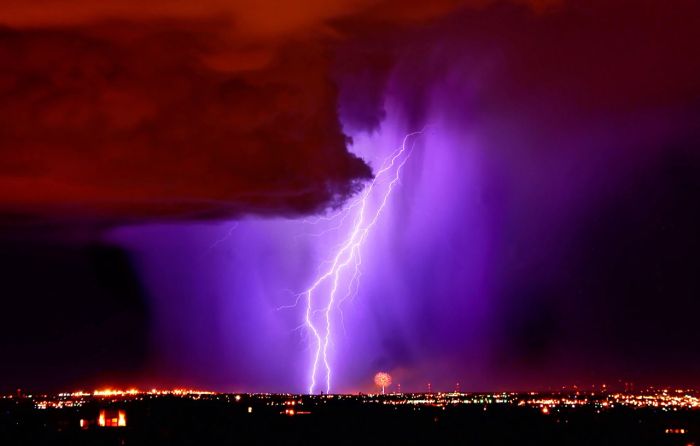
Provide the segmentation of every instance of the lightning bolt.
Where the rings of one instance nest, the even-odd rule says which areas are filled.
[[[205,255],[224,242],[229,239],[232,235],[233,231],[237,229],[240,223],[236,222],[229,228],[225,235],[211,244],[203,254],[204,255]]]
[[[409,147],[408,143],[410,139],[424,132],[418,131],[406,135],[403,139],[401,146],[386,159],[371,181],[357,199],[348,204],[344,210],[329,217],[320,217],[325,220],[332,220],[339,216],[343,219],[340,224],[331,230],[339,229],[351,209],[357,209],[350,233],[339,246],[327,269],[320,271],[318,276],[308,289],[297,296],[297,304],[303,299],[306,305],[304,316],[304,323],[315,343],[315,350],[311,367],[309,393],[313,394],[318,389],[320,379],[324,381],[326,394],[330,392],[332,375],[329,353],[333,331],[333,312],[343,301],[356,295],[358,291],[361,272],[361,249],[367,237],[383,212],[396,185],[400,182],[402,168],[411,156],[415,142]],[[379,204],[373,211],[368,203],[379,185],[387,182],[385,189],[379,193]],[[348,272],[347,291],[342,299],[338,299],[337,294],[346,271]],[[331,288],[325,297],[322,292],[324,286]],[[315,310],[319,302],[325,302],[325,306]],[[320,321],[315,320],[315,316],[321,312]]]

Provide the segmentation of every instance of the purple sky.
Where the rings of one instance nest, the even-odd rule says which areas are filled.
[[[362,247],[362,274],[357,296],[333,312],[332,391],[369,391],[376,371],[389,371],[404,390],[452,389],[457,381],[463,390],[518,389],[624,381],[644,383],[700,385],[697,329],[700,201],[700,13],[696,1],[681,1],[673,8],[656,1],[437,2],[434,9],[413,4],[398,12],[391,1],[336,9],[313,6],[288,21],[268,19],[257,11],[205,2],[208,15],[155,3],[152,9],[125,8],[114,21],[98,6],[78,17],[0,10],[0,57],[26,54],[0,86],[17,103],[0,106],[8,131],[0,133],[5,146],[0,195],[2,266],[8,273],[8,313],[35,317],[35,332],[8,321],[0,353],[19,355],[15,366],[0,369],[0,377],[16,386],[58,387],[94,384],[185,385],[232,391],[306,391],[316,342],[304,326],[304,306],[281,309],[307,288],[349,233],[352,216],[337,230],[319,217],[344,208],[408,133],[423,129],[387,206]],[[46,69],[47,58],[63,54],[61,69]],[[52,378],[33,371],[46,356]],[[224,26],[232,16],[241,28]],[[71,350],[66,359],[50,352]],[[151,59],[153,71],[138,68]],[[111,356],[107,344],[121,345]]]

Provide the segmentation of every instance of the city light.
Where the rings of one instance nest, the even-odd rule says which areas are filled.
[[[248,413],[252,413],[257,404],[264,403],[267,407],[280,406],[285,411],[293,411],[296,415],[307,408],[323,404],[330,400],[354,399],[361,403],[391,405],[446,407],[461,405],[531,407],[547,415],[557,410],[580,408],[591,408],[597,410],[612,410],[619,407],[642,409],[649,408],[664,411],[684,409],[700,410],[700,392],[688,389],[648,389],[637,392],[580,391],[540,392],[517,393],[511,392],[487,393],[440,392],[434,393],[385,393],[386,389],[392,384],[392,377],[386,372],[379,372],[374,377],[374,384],[382,390],[382,394],[335,395],[261,394],[247,394],[246,399],[251,403],[247,408]],[[93,401],[109,403],[125,402],[156,398],[165,396],[196,400],[214,400],[235,403],[242,401],[243,395],[189,389],[155,390],[142,391],[135,389],[124,390],[104,389],[91,392],[60,393],[53,395],[33,395],[24,398],[33,402],[34,408],[38,410],[79,408]],[[121,425],[127,421],[126,412],[103,412],[97,417],[97,425],[102,426],[111,424]],[[1,399],[13,399],[14,395],[1,395]]]

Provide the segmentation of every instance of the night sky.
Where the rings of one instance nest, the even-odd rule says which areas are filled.
[[[458,381],[463,390],[539,389],[577,384],[700,385],[700,2],[647,0],[288,1],[48,0],[38,3],[0,1],[0,278],[0,389],[72,390],[111,386],[171,387],[188,386],[225,391],[307,391],[315,341],[304,324],[304,304],[291,307],[350,233],[354,204],[407,133],[423,131],[410,140],[412,149],[386,207],[362,247],[358,292],[333,313],[332,392],[370,391],[374,373],[387,370],[405,390],[451,390]],[[325,218],[344,210],[351,216],[338,226]]]

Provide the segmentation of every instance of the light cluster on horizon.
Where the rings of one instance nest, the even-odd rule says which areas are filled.
[[[491,406],[529,407],[541,410],[544,415],[556,410],[587,408],[599,411],[623,407],[639,409],[656,409],[664,411],[687,409],[700,410],[700,392],[689,389],[648,389],[638,392],[505,392],[483,393],[441,392],[434,393],[342,394],[311,395],[262,393],[224,393],[191,389],[151,390],[130,389],[126,390],[104,389],[91,392],[81,391],[34,395],[1,395],[0,399],[23,401],[31,401],[35,409],[59,409],[78,408],[92,401],[115,403],[166,397],[175,397],[196,400],[216,400],[234,404],[244,402],[251,405],[280,406],[287,409],[286,415],[290,415],[288,406],[299,406],[295,410],[301,414],[302,408],[327,407],[328,403],[348,401],[355,401],[365,404],[423,407],[446,408],[464,405],[483,406],[484,410]]]
[[[118,389],[97,389],[92,392],[87,392],[80,390],[72,392],[64,392],[53,395],[47,394],[19,396],[17,395],[3,395],[1,399],[20,399],[25,398],[33,400],[34,404],[37,409],[45,409],[52,408],[57,409],[75,407],[80,407],[86,402],[92,400],[101,400],[110,399],[115,402],[121,400],[127,400],[133,398],[168,396],[184,397],[198,399],[203,396],[210,395],[216,395],[217,392],[191,389],[160,389],[141,390],[134,388],[124,390]]]
[[[507,405],[523,407],[533,407],[541,409],[546,414],[552,409],[576,408],[587,407],[599,410],[612,409],[616,407],[655,408],[664,410],[691,409],[700,409],[700,397],[695,391],[689,390],[650,390],[638,393],[577,392],[573,393],[543,393],[539,392],[517,393],[508,392],[496,393],[461,393],[457,392],[429,394],[391,394],[387,400],[376,395],[369,401],[385,404],[398,404],[423,405],[441,407],[463,404],[490,405]]]

